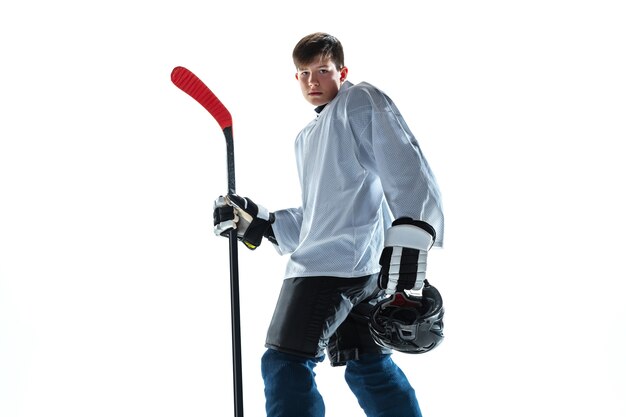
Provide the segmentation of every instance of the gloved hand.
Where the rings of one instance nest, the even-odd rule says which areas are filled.
[[[274,214],[270,212],[262,206],[256,204],[249,199],[235,194],[230,194],[225,197],[220,196],[215,202],[214,207],[214,234],[225,236],[229,230],[236,227],[238,239],[242,241],[249,249],[253,250],[260,246],[263,237],[268,235],[271,229],[271,225],[274,221]]]
[[[216,236],[221,236],[228,237],[229,230],[237,228],[237,223],[239,219],[235,214],[234,209],[229,203],[224,196],[219,196],[214,202],[213,210],[214,228],[214,232]]]
[[[379,276],[379,287],[389,294],[406,290],[420,291],[424,284],[428,252],[434,242],[436,234],[434,228],[424,221],[404,217],[395,220],[385,234],[384,247],[380,259],[381,270]]]

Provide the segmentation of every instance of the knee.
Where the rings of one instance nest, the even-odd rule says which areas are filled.
[[[367,415],[386,416],[421,416],[415,392],[402,370],[395,364],[389,355],[383,354],[381,355],[369,355],[353,361],[348,362],[345,372],[345,378],[348,385],[357,398],[361,407],[365,410]]]
[[[262,356],[261,361],[262,367],[275,366],[279,364],[296,363],[300,362],[301,363],[306,361],[306,358],[301,357],[289,354],[282,352],[269,348],[265,352]]]
[[[312,359],[289,354],[277,351],[272,349],[268,349],[261,358],[262,372],[262,377],[264,381],[266,389],[266,396],[272,393],[276,390],[282,391],[286,389],[296,393],[316,392],[316,388],[314,367],[316,366],[317,359]]]
[[[378,386],[394,386],[396,390],[400,390],[413,391],[405,375],[402,371],[391,358],[390,354],[372,354],[363,356],[359,360],[349,361],[346,367],[344,376],[348,384],[360,384]]]
[[[275,351],[271,349],[267,349],[261,358],[261,362],[262,366],[266,366],[271,363],[275,361],[277,359],[275,354],[274,356]]]
[[[285,359],[281,353],[272,349],[267,349],[265,353],[262,355],[261,362],[261,370],[264,377],[272,372],[276,372],[278,369],[284,367]]]
[[[391,355],[387,354],[369,354],[361,356],[358,360],[348,361],[347,366],[347,370],[355,372],[374,372],[379,370],[383,370],[393,365],[394,363],[391,359]]]
[[[265,376],[272,374],[274,375],[289,370],[288,372],[296,372],[313,373],[313,369],[321,358],[313,358],[313,359],[281,352],[270,348],[262,355],[261,364],[262,375]]]

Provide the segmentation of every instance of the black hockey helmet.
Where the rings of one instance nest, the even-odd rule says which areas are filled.
[[[390,296],[383,299],[376,304],[371,312],[369,325],[370,331],[376,343],[384,347],[406,353],[425,353],[437,347],[443,340],[443,319],[444,313],[443,302],[439,291],[425,280],[421,296],[410,295],[403,291],[397,292]]]

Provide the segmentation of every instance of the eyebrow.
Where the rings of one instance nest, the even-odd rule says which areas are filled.
[[[310,69],[317,69],[328,68],[332,66],[331,64],[323,64],[325,65],[308,66],[302,67],[298,67],[299,72],[300,71]]]

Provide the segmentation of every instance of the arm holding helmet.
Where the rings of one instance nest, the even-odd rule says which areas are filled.
[[[379,276],[379,286],[385,290],[386,296],[380,299],[371,311],[369,324],[370,332],[376,343],[384,347],[407,353],[426,353],[438,346],[443,341],[444,315],[443,301],[438,290],[425,279],[428,252],[436,238],[436,232],[428,223],[404,217],[397,219],[385,233],[385,245],[380,259],[381,269]]]
[[[420,291],[424,284],[428,252],[433,247],[443,246],[444,220],[440,192],[436,179],[416,139],[395,104],[385,94],[370,94],[370,117],[354,118],[355,131],[360,132],[358,152],[359,161],[367,169],[373,172],[379,177],[386,202],[395,219],[391,226],[385,231],[384,248],[380,258],[381,270],[379,284],[389,294],[404,290]],[[362,119],[369,123],[364,126],[359,124]]]

